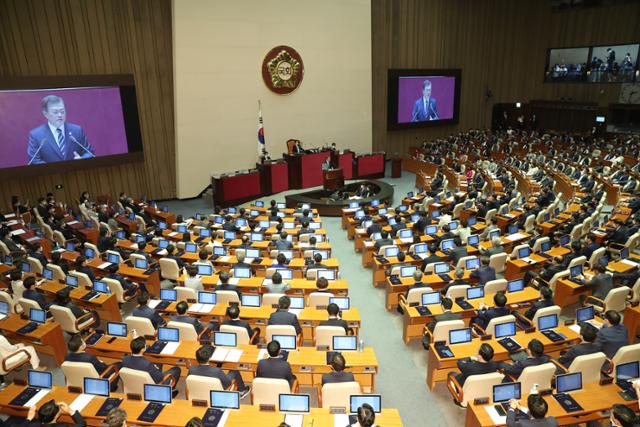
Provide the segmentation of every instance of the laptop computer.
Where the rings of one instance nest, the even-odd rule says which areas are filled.
[[[556,387],[557,393],[553,395],[557,402],[564,408],[566,412],[572,412],[581,411],[582,407],[568,393],[572,391],[577,391],[582,389],[582,376],[581,372],[578,372],[561,375],[556,375]]]
[[[226,391],[210,390],[210,405],[202,419],[203,423],[205,427],[216,427],[222,420],[223,416],[231,410],[238,410],[240,407],[240,393],[236,391]]]
[[[510,337],[516,336],[516,322],[506,322],[499,324],[495,325],[495,332],[494,330],[495,337],[502,346],[510,352],[508,353],[514,353],[518,351],[523,347]]]
[[[566,339],[566,336],[558,333],[553,330],[558,326],[558,314],[552,314],[551,315],[541,316],[538,319],[538,330],[550,340],[553,342],[561,341]]]
[[[143,412],[138,416],[138,420],[151,423],[156,419],[166,405],[171,403],[172,399],[172,391],[171,386],[167,385],[144,384],[144,388],[143,392],[144,396],[144,401],[149,402]]]
[[[107,397],[100,407],[95,416],[105,416],[114,408],[118,407],[122,403],[123,399],[110,397],[110,385],[108,379],[84,377],[83,382],[83,390],[84,394],[94,396]]]
[[[26,406],[29,402],[29,406],[34,405],[46,395],[52,388],[53,383],[52,373],[47,371],[43,371],[29,370],[27,377],[28,387],[17,395],[9,404],[15,406]]]

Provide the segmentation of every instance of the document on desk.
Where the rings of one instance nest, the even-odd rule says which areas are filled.
[[[24,407],[29,407],[34,406],[41,400],[50,393],[50,389],[42,389],[37,393],[28,401],[25,403]]]
[[[10,235],[15,236],[20,235],[25,233],[27,232],[23,229],[17,229],[19,230],[15,230],[11,231]]]
[[[372,241],[365,241],[363,242],[365,247],[370,247],[374,246],[374,242]]]
[[[98,267],[98,269],[104,269],[110,266],[112,264],[109,262],[105,262],[101,263]]]
[[[156,255],[161,256],[165,256],[169,253],[168,252],[166,249],[162,249],[156,253],[158,254]]]
[[[157,305],[162,301],[160,300],[149,300],[147,304],[150,308],[155,309]]]
[[[33,242],[38,240],[41,238],[38,236],[35,236],[31,237],[25,240],[28,242]]]
[[[167,355],[173,355],[179,346],[180,342],[169,342],[163,349],[160,354]]]
[[[229,416],[231,411],[229,410],[225,410],[218,423],[216,427],[224,427]]]
[[[217,347],[214,352],[210,359],[210,360],[218,362],[224,362],[229,350],[228,348],[221,347]]]
[[[303,419],[304,416],[301,414],[286,414],[284,422],[291,427],[302,427]]]
[[[81,412],[93,398],[95,396],[88,394],[81,394],[69,405],[73,412],[77,411]]]
[[[238,285],[240,280],[239,278],[230,278],[228,283],[231,285]]]
[[[514,241],[520,239],[526,238],[526,235],[521,233],[515,233],[505,237],[506,240],[510,241]]]
[[[266,349],[260,349],[260,350],[257,357],[257,362],[266,358],[268,354]]]
[[[17,225],[18,223],[18,221],[17,220],[13,220],[8,222],[7,223],[6,225],[10,227],[14,225]]]
[[[350,426],[349,414],[334,414],[334,427],[346,427]]]
[[[243,349],[238,349],[232,348],[231,350],[230,348],[225,358],[225,362],[238,363],[243,353]]]
[[[639,264],[628,259],[625,259],[621,261],[623,263],[633,267],[637,267]]]
[[[214,308],[214,304],[209,304],[195,303],[190,306],[188,310],[190,312],[204,313],[208,313]]]
[[[178,235],[179,233],[174,231],[172,233],[171,231],[168,235],[171,237],[174,237]]]
[[[75,220],[67,222],[67,225],[74,225],[79,223],[79,221]]]
[[[490,417],[494,425],[499,425],[506,424],[506,416],[501,416],[497,411],[493,405],[488,405],[484,407],[486,411]]]
[[[413,242],[413,238],[412,237],[410,238],[400,238],[399,240],[403,243],[411,243]]]
[[[231,257],[232,256],[222,256],[218,258],[218,261],[222,262],[226,262],[225,263],[230,261]]]

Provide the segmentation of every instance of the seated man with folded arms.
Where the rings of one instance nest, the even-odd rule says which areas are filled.
[[[510,311],[507,306],[506,308],[507,298],[504,292],[500,291],[494,295],[493,299],[495,306],[493,307],[487,307],[484,303],[480,303],[476,316],[472,318],[470,323],[478,326],[483,329],[486,328],[491,320],[498,317],[509,315]]]
[[[598,332],[597,328],[586,322],[580,329],[581,343],[571,346],[565,353],[561,352],[561,356],[558,360],[559,363],[566,368],[568,368],[576,357],[595,353],[600,351],[595,344]]]
[[[336,326],[343,327],[346,333],[352,334],[347,322],[339,317],[340,310],[337,304],[333,303],[329,303],[327,307],[328,316],[328,320],[322,321],[318,326]]]
[[[280,352],[280,344],[276,341],[270,341],[267,346],[268,358],[259,361],[257,366],[256,377],[263,378],[284,379],[288,381],[291,387],[296,379],[296,378],[292,371],[290,364],[281,357]]]
[[[197,318],[187,315],[188,307],[188,303],[185,301],[179,301],[176,306],[176,312],[177,314],[170,316],[170,320],[172,321],[190,324],[194,326],[195,330],[198,335],[203,331],[204,327]]]
[[[27,423],[23,424],[24,426],[31,427],[37,427],[49,425],[54,425],[60,427],[82,427],[86,426],[86,422],[78,410],[72,410],[68,404],[61,402],[58,404],[52,399],[42,405],[36,410],[36,405],[31,406],[27,415]],[[72,424],[62,423],[58,423],[57,420],[60,415],[66,415],[71,416],[73,422]],[[34,419],[37,413],[37,420]]]
[[[134,308],[132,312],[133,316],[146,318],[151,321],[156,330],[159,326],[164,326],[167,322],[156,311],[148,306],[149,294],[147,293],[142,293],[137,297],[138,307]]]
[[[527,358],[523,360],[518,360],[511,364],[504,364],[504,373],[514,378],[513,381],[517,381],[523,370],[528,367],[541,365],[550,361],[550,356],[544,354],[544,344],[537,339],[533,339],[529,343],[526,350]],[[511,382],[512,380],[505,377],[504,382]]]
[[[177,393],[176,386],[179,379],[181,371],[179,367],[174,366],[163,372],[161,363],[157,365],[144,358],[144,353],[146,346],[145,337],[139,336],[132,340],[130,344],[131,354],[123,357],[121,367],[136,370],[148,372],[155,384],[172,384],[174,397]]]
[[[621,323],[621,316],[616,310],[609,310],[605,312],[604,318],[605,322],[602,328],[598,331],[596,340],[594,344],[600,351],[604,352],[607,358],[611,359],[620,348],[628,344],[628,330],[626,326]]]
[[[329,383],[354,382],[355,380],[353,373],[348,372],[344,372],[345,367],[346,363],[344,356],[340,353],[335,353],[332,358],[330,362],[333,372],[328,373],[322,375],[322,385]]]
[[[81,362],[90,363],[95,369],[98,374],[102,376],[106,371],[112,369],[120,364],[117,364],[110,366],[100,360],[94,355],[86,352],[86,344],[80,334],[74,334],[70,339],[67,344],[69,352],[65,357],[65,361],[74,362]],[[111,391],[115,392],[118,386],[117,381],[114,381],[111,385]]]
[[[207,345],[199,348],[196,352],[196,360],[198,364],[190,367],[188,373],[190,375],[204,376],[209,377],[216,378],[220,380],[224,389],[227,390],[230,386],[232,381],[236,381],[238,391],[239,391],[242,399],[250,392],[250,387],[245,385],[241,375],[237,370],[230,370],[227,374],[221,369],[209,363],[214,350],[214,348]]]
[[[521,406],[518,400],[512,399],[509,403],[509,408],[506,421],[507,427],[529,427],[533,426],[554,427],[559,426],[557,421],[553,416],[546,417],[548,409],[548,405],[544,399],[538,394],[530,394],[527,399],[527,406],[532,419],[525,418],[521,419],[518,418],[516,410],[522,410]]]
[[[257,344],[259,337],[260,329],[258,328],[252,329],[250,325],[247,321],[240,319],[240,308],[236,305],[230,305],[226,310],[226,315],[229,319],[223,321],[222,325],[238,326],[246,329],[249,337],[251,337],[256,332],[256,336],[251,344]]]
[[[301,334],[302,330],[298,320],[297,315],[288,311],[290,306],[291,300],[287,295],[280,297],[278,304],[278,308],[275,312],[271,314],[268,320],[268,325],[290,325],[294,326],[297,335]]]
[[[450,377],[454,377],[458,384],[462,387],[469,376],[497,372],[504,365],[500,362],[493,362],[494,350],[488,343],[482,343],[477,356],[473,356],[459,360],[456,364],[461,373],[451,372],[447,375]]]

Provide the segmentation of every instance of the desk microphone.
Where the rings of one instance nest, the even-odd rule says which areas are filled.
[[[69,130],[68,135],[71,139],[87,153],[91,156],[89,157],[95,157],[95,155],[84,146],[81,144],[79,142],[72,134]]]
[[[33,155],[28,163],[28,165],[31,165],[33,161],[34,161],[42,147],[43,147],[44,143],[46,140],[46,138],[45,138],[41,140],[39,145],[36,151]]]

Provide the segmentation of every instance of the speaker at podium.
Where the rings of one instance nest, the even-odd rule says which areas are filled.
[[[331,191],[344,187],[344,173],[342,168],[337,168],[335,169],[327,169],[323,171],[323,186],[324,190]]]

